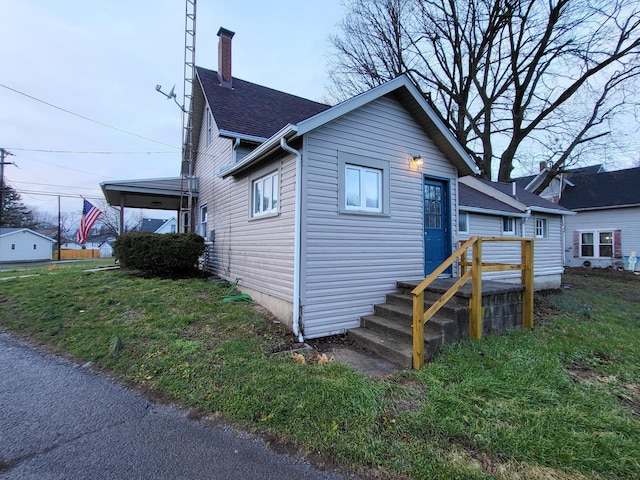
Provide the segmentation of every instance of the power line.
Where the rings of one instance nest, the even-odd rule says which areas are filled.
[[[155,143],[178,149],[181,148],[169,144],[148,138],[107,124],[90,118],[55,105],[30,95],[0,83],[0,87],[4,88],[51,107],[83,119],[120,132],[146,140]]]
[[[32,152],[51,153],[78,154],[105,154],[112,155],[127,154],[175,154],[178,152],[172,151],[142,151],[138,152],[134,151],[83,151],[61,150],[36,149],[18,148],[11,148],[11,150]]]

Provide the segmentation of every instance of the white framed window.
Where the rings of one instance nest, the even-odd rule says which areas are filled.
[[[33,249],[36,250],[37,248],[37,244],[33,244]]]
[[[345,164],[345,209],[358,211],[378,213],[382,212],[382,170],[378,169],[349,164]]]
[[[574,257],[601,258],[622,258],[621,243],[621,230],[603,230],[601,231],[578,231],[574,232]]]
[[[213,138],[213,128],[214,124],[212,112],[207,105],[205,113],[206,119],[206,144],[207,146],[211,145]]]
[[[458,217],[458,232],[461,233],[469,233],[469,214],[465,212],[459,212]]]
[[[11,244],[11,249],[14,250],[16,249],[16,244],[14,243]]]
[[[534,234],[535,238],[546,238],[547,236],[547,220],[543,218],[536,218],[535,221],[535,230]]]
[[[208,218],[207,207],[206,205],[200,207],[200,235],[205,238],[207,237],[207,222]]]
[[[279,175],[277,170],[252,181],[252,217],[258,217],[277,214],[279,206]]]
[[[338,178],[338,209],[339,213],[374,215],[388,215],[390,207],[389,195],[390,173],[389,162],[339,151],[338,156],[339,163]]]
[[[516,222],[514,217],[502,217],[502,231],[503,235],[515,235],[515,226]]]

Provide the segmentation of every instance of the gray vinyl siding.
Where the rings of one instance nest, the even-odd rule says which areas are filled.
[[[195,173],[199,177],[200,187],[196,213],[202,205],[207,205],[208,214],[207,239],[211,230],[215,231],[215,240],[212,246],[213,252],[211,260],[213,272],[230,281],[238,279],[240,285],[286,301],[291,302],[293,289],[293,248],[295,155],[282,155],[263,165],[257,171],[238,177],[219,178],[218,173],[221,167],[229,165],[233,159],[232,140],[215,135],[211,145],[206,147],[205,122],[203,121]],[[252,219],[250,210],[251,194],[251,181],[275,170],[279,170],[280,194],[279,215]]]
[[[625,208],[611,208],[599,210],[579,211],[573,216],[567,216],[565,222],[565,260],[567,266],[582,266],[587,259],[594,267],[627,266],[628,259],[624,258],[634,251],[640,255],[640,207],[627,207]],[[621,239],[622,259],[610,258],[605,257],[601,258],[574,256],[573,247],[573,239],[574,231],[614,231],[620,229]],[[637,265],[636,270],[640,270],[640,265]]]
[[[562,223],[561,216],[555,215],[538,215],[533,213],[529,219],[515,218],[516,226],[516,237],[522,234],[521,225],[524,220],[524,237],[533,238],[535,234],[535,218],[546,218],[547,230],[545,238],[534,239],[534,277],[561,274],[563,270],[562,255],[563,248],[562,239]],[[521,263],[521,247],[519,242],[489,242],[482,245],[483,261],[487,262],[510,263]],[[502,229],[502,216],[469,213],[469,234],[459,234],[461,242],[473,236],[503,236]],[[520,272],[491,272],[483,274],[483,279],[500,280],[512,279],[516,280],[520,278]]]
[[[337,333],[359,326],[360,317],[372,313],[374,304],[384,302],[386,293],[393,291],[397,280],[418,279],[424,277],[423,226],[423,199],[422,188],[423,174],[449,180],[451,204],[457,205],[457,172],[402,106],[394,98],[383,97],[306,135],[303,156],[302,279],[301,292],[302,320],[305,337],[311,338]],[[338,197],[339,184],[338,159],[340,152],[389,162],[389,212],[385,215],[370,215],[339,212]],[[417,154],[424,158],[424,166],[416,170],[409,167],[409,156]],[[450,213],[455,225],[455,206]]]

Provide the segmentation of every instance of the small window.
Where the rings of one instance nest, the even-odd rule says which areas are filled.
[[[37,248],[37,244],[33,244],[33,250],[36,250]]]
[[[460,212],[458,216],[458,232],[461,233],[469,233],[469,214],[465,212]]]
[[[515,235],[515,219],[512,217],[503,217],[502,220],[502,225],[503,235]]]
[[[207,146],[211,145],[213,138],[213,124],[214,126],[213,116],[208,106],[207,105],[205,114],[206,116],[206,144]]]
[[[252,181],[252,215],[255,217],[277,214],[279,205],[279,176],[277,171]]]
[[[208,217],[207,212],[207,206],[205,205],[200,208],[200,234],[201,236],[206,238],[207,232],[207,221]]]
[[[547,236],[547,220],[542,218],[536,218],[535,221],[535,238],[546,238]]]
[[[345,209],[377,213],[382,212],[382,170],[371,168],[347,164],[345,167]]]
[[[12,244],[11,245],[11,249],[14,250],[16,249],[16,244],[14,243]]]

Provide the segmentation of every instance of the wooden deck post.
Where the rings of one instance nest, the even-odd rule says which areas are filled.
[[[423,367],[425,363],[424,354],[424,291],[413,295],[413,321],[412,328],[413,350],[413,368],[418,369]]]
[[[525,287],[523,294],[523,300],[522,304],[523,312],[523,328],[528,329],[533,327],[534,293],[534,245],[533,240],[527,239],[522,241],[521,251],[522,253],[522,282]]]
[[[472,295],[470,301],[469,324],[469,334],[471,339],[480,339],[482,334],[482,288],[481,284],[482,266],[482,238],[478,238],[478,241],[473,244],[472,255]]]

